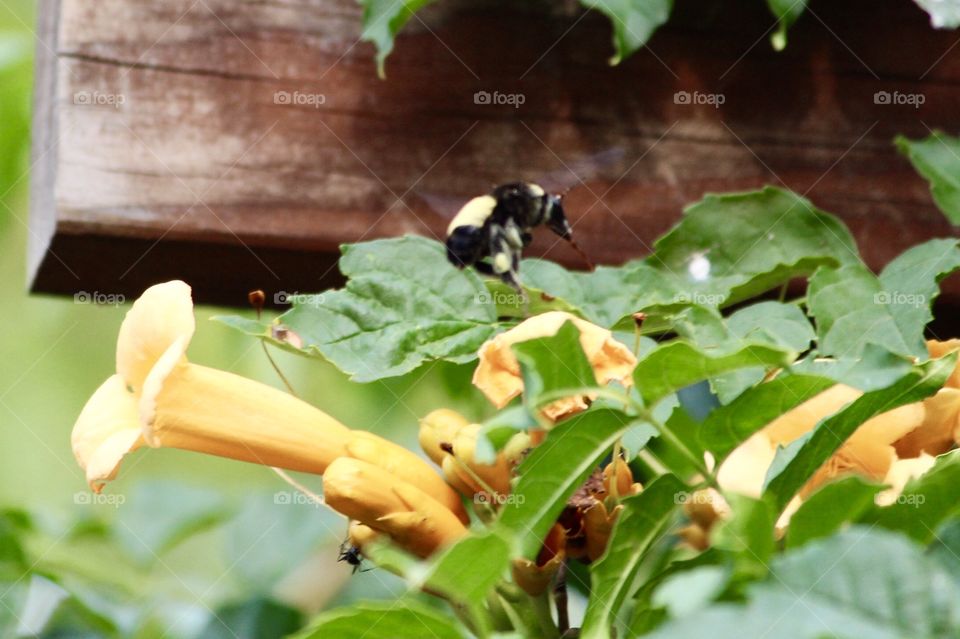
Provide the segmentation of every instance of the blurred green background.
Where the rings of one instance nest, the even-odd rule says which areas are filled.
[[[0,300],[0,488],[0,636],[83,637],[275,637],[297,628],[312,612],[357,598],[392,597],[404,591],[401,582],[380,569],[351,575],[349,566],[336,560],[347,526],[341,517],[305,502],[267,468],[174,450],[142,450],[127,458],[117,481],[110,483],[101,498],[92,497],[70,449],[70,428],[88,397],[113,370],[115,337],[127,308],[74,303],[73,298],[27,295],[25,265],[28,234],[29,133],[35,6],[25,0],[6,0],[0,9]],[[469,414],[482,410],[477,394],[469,390],[469,370],[440,364],[407,381],[355,385],[326,363],[275,352],[276,359],[301,396],[352,427],[373,430],[415,448],[418,417],[439,406],[458,408]],[[281,386],[257,342],[208,319],[224,309],[199,308],[197,333],[189,353],[191,360]],[[298,477],[317,492],[322,487],[318,477]]]

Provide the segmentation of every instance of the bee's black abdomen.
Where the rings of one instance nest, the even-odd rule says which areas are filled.
[[[480,259],[483,255],[485,244],[483,231],[481,227],[465,225],[453,229],[446,241],[447,255],[449,261],[459,268],[472,265]]]

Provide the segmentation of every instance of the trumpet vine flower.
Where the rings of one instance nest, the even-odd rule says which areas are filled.
[[[534,316],[483,344],[479,352],[479,362],[473,377],[473,384],[483,392],[494,405],[501,408],[524,391],[519,362],[511,348],[514,344],[537,338],[554,335],[566,321],[572,322],[580,332],[580,344],[592,368],[599,384],[617,381],[626,386],[632,384],[632,373],[637,361],[631,350],[614,339],[610,331],[565,312],[553,311]],[[549,419],[554,422],[586,409],[588,404],[583,396],[561,399],[545,407],[542,412]]]
[[[116,352],[116,373],[105,381],[85,405],[72,431],[72,450],[92,489],[99,492],[107,481],[114,478],[125,455],[143,446],[178,448],[293,470],[322,474],[337,457],[353,457],[375,463],[396,478],[407,481],[433,497],[464,522],[469,521],[458,495],[424,460],[404,448],[368,432],[350,429],[320,410],[287,393],[241,376],[188,362],[186,352],[195,328],[190,287],[181,281],[174,281],[150,287],[133,305],[121,325]]]

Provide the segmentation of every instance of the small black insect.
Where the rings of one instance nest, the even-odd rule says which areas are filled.
[[[360,548],[350,543],[349,539],[342,541],[339,551],[338,561],[345,561],[353,567],[352,573],[355,574],[359,571],[366,572],[362,567],[363,559]]]
[[[567,241],[583,256],[582,252],[572,239],[572,230],[566,218],[561,202],[562,196],[549,194],[541,186],[531,183],[518,182],[496,186],[489,194],[473,198],[462,207],[448,227],[446,243],[448,260],[460,269],[471,266],[481,273],[497,277],[520,292],[519,264],[523,249],[532,241],[531,229],[542,224]]]

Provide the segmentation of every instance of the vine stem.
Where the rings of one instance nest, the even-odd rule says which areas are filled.
[[[278,467],[270,467],[273,472],[285,482],[300,492],[317,505],[325,505],[324,499],[293,478],[284,470]],[[299,396],[290,382],[271,355],[265,342],[261,340],[260,343],[266,357],[273,369],[282,381],[289,393],[293,396],[299,398]]]
[[[668,442],[682,454],[707,481],[711,485],[716,487],[716,481],[712,474],[703,461],[671,430],[667,426],[656,419],[648,409],[638,407],[638,414],[639,418],[647,422],[653,426],[664,440]]]

